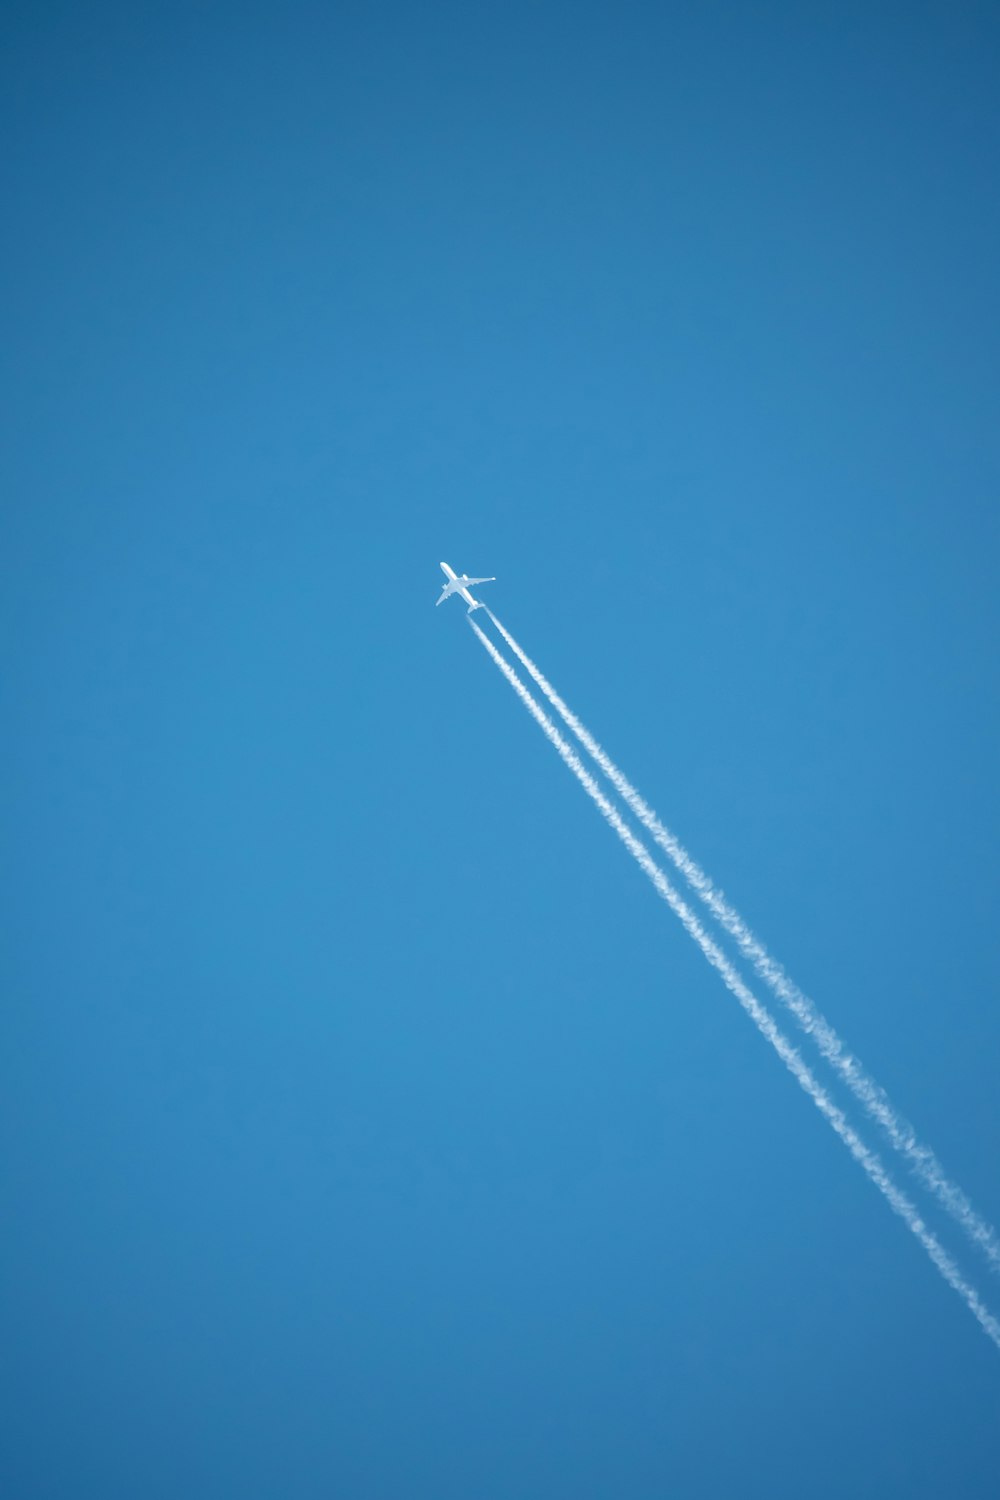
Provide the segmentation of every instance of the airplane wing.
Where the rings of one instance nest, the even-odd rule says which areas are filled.
[[[441,562],[440,566],[447,579],[446,585],[435,605],[439,605],[447,598],[457,593],[465,600],[471,610],[481,607],[468,592],[469,587],[496,580],[492,577],[486,578],[468,578],[464,575],[457,576],[447,563]]]

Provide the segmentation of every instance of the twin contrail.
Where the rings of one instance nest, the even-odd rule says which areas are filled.
[[[890,1178],[878,1156],[863,1143],[838,1106],[834,1103],[733,966],[604,794],[578,757],[493,644],[470,617],[469,623],[483,646],[549,740],[666,903],[672,910],[736,999],[893,1209],[915,1236],[947,1284],[960,1296],[990,1339],[1000,1350],[1000,1325],[921,1218],[915,1206]]]
[[[859,1060],[851,1054],[815,1005],[787,976],[754,933],[665,825],[557,693],[501,622],[487,609],[497,630],[566,724],[635,815],[669,857],[775,995],[784,1004],[900,1154],[975,1245],[984,1253],[994,1271],[1000,1272],[1000,1243],[993,1228],[981,1218],[960,1188],[949,1179],[933,1151],[918,1140],[912,1127],[895,1109],[883,1089],[866,1072]]]

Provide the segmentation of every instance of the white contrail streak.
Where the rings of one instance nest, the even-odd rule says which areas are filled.
[[[638,819],[666,853],[762,978],[786,1007],[881,1129],[894,1148],[905,1158],[918,1177],[986,1257],[994,1271],[1000,1272],[1000,1243],[993,1228],[979,1215],[962,1190],[948,1177],[933,1151],[918,1140],[912,1127],[894,1108],[884,1090],[867,1074],[859,1060],[851,1054],[815,1005],[789,978],[737,912],[640,795],[497,618],[486,609],[499,633],[570,729]]]
[[[471,628],[541,729],[639,865],[751,1019],[893,1209],[918,1240],[945,1281],[960,1296],[995,1346],[1000,1350],[1000,1324],[920,1217],[915,1207],[890,1178],[878,1156],[866,1146],[774,1022],[769,1012],[753,995],[725,954],[721,951],[604,794],[581,761],[509,665],[470,617]]]

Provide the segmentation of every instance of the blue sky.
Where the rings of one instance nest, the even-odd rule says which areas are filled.
[[[4,1495],[466,1497],[993,1496],[1000,1451],[998,1357],[663,908],[486,659],[454,603],[435,611],[439,560],[498,577],[489,602],[915,1123],[989,1219],[1000,1219],[997,714],[1000,28],[991,5],[673,5],[8,7],[0,107],[4,128],[2,549],[4,921],[0,1055],[4,1198],[1,1481]],[[997,1308],[997,1287],[930,1213]]]

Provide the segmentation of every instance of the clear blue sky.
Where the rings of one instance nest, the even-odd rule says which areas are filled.
[[[5,1497],[342,1497],[346,1500],[628,1500],[997,1495],[1000,1359],[666,913],[484,656],[454,603],[435,611],[439,561],[488,574],[495,609],[911,1117],[990,1220],[1000,1219],[997,682],[1000,449],[1000,19],[988,4],[8,5],[2,71],[2,631],[0,1071],[3,1182],[0,1488]]]

